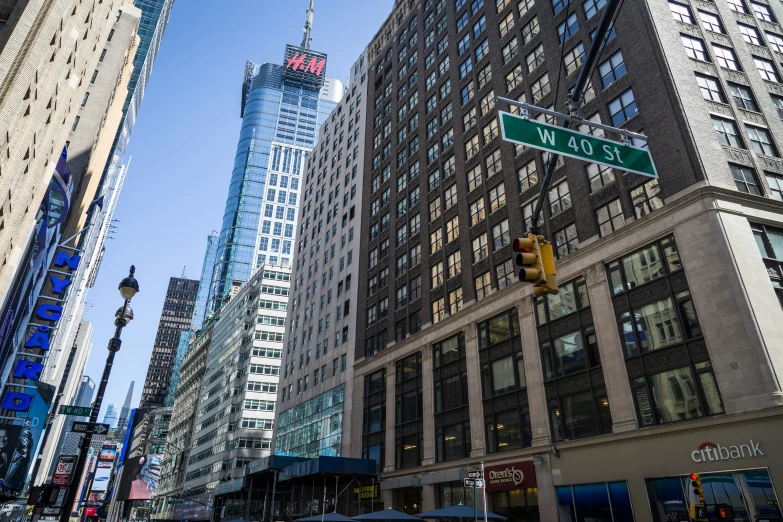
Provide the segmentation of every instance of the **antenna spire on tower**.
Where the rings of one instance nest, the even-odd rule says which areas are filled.
[[[312,40],[311,35],[313,16],[313,8],[314,0],[309,0],[309,6],[306,12],[306,20],[304,28],[304,33],[301,47],[305,49],[309,49],[311,40]]]

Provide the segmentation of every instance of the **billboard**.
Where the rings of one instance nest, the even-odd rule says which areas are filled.
[[[10,424],[0,425],[0,476],[5,484],[7,478],[12,478],[12,471],[19,468],[13,458],[17,455],[16,449],[22,434],[23,426]],[[24,473],[26,477],[27,470],[25,468]]]
[[[116,456],[117,450],[116,446],[113,444],[104,444],[99,454],[99,461],[106,461],[113,462]]]
[[[313,50],[290,45],[286,45],[283,68],[283,77],[285,80],[302,82],[319,88],[323,86],[326,74],[326,63],[327,55]]]
[[[159,481],[162,458],[162,455],[148,454],[147,455],[128,458],[123,465],[123,470],[118,489],[117,496],[117,500],[149,500],[156,493]]]
[[[107,491],[112,468],[97,467],[95,473],[92,484],[91,492],[103,492]]]

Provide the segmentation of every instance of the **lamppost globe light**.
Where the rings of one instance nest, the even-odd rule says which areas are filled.
[[[121,295],[124,299],[130,301],[136,294],[139,290],[139,286],[138,282],[134,277],[135,270],[135,266],[132,265],[130,268],[130,272],[128,276],[122,280],[118,287]]]
[[[129,304],[124,307],[125,313],[123,320],[126,326],[134,317],[133,311]],[[123,307],[120,307],[115,314],[116,319],[120,319],[123,313]]]

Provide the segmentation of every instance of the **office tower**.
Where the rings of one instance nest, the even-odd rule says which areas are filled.
[[[783,480],[775,441],[782,425],[779,340],[783,316],[779,302],[783,224],[780,147],[783,86],[780,81],[781,3],[737,0],[624,3],[605,40],[581,107],[581,117],[649,136],[631,143],[649,149],[660,177],[656,179],[561,156],[543,204],[540,232],[555,245],[560,294],[534,297],[530,285],[517,282],[511,241],[527,231],[545,167],[546,153],[501,139],[498,110],[522,114],[520,108],[498,100],[501,96],[564,112],[566,99],[609,2],[424,0],[398,3],[369,46],[368,114],[358,289],[359,299],[352,409],[351,452],[379,462],[383,506],[418,505],[422,511],[458,503],[473,504],[472,492],[460,480],[486,460],[487,508],[513,520],[580,520],[601,509],[608,520],[688,519],[688,499],[676,486],[691,472],[701,473],[707,506],[726,502],[743,511],[781,513],[739,490],[753,476],[754,486],[771,491]],[[619,143],[618,135],[582,123],[572,128]],[[738,488],[723,498],[709,484],[720,483]],[[546,124],[562,122],[531,110],[528,116]]]
[[[212,330],[203,379],[196,408],[200,412],[196,418],[189,450],[184,486],[184,495],[195,495],[214,490],[219,482],[234,479],[242,480],[244,463],[270,455],[284,335],[290,283],[290,267],[263,265],[222,308]],[[216,446],[215,437],[221,437],[221,444]]]
[[[199,281],[172,277],[170,279],[153,350],[141,397],[140,408],[156,408],[163,407],[172,373],[174,361],[179,341],[180,332],[189,328],[195,304]]]
[[[195,423],[197,418],[197,409],[201,396],[202,381],[206,368],[207,355],[211,345],[212,331],[220,314],[213,314],[194,336],[181,365],[179,383],[174,394],[175,399],[167,439],[167,450],[162,465],[160,485],[157,494],[162,503],[157,513],[168,513],[180,506],[178,499],[183,497],[185,480],[185,473],[193,440]],[[173,496],[174,502],[168,503]]]
[[[212,310],[211,301],[212,297],[210,293],[217,249],[219,238],[219,234],[215,231],[207,237],[207,245],[202,266],[199,288],[196,305],[193,316],[192,325],[196,330],[200,329],[207,316]]]
[[[106,412],[104,416],[103,423],[109,425],[112,429],[116,428],[117,424],[117,411],[114,404],[109,404]]]
[[[326,55],[310,49],[309,30],[312,10],[308,10],[308,28],[301,46],[286,45],[283,65],[247,62],[242,90],[241,115],[243,119],[214,266],[214,273],[211,284],[211,310],[219,310],[223,299],[230,291],[234,281],[247,282],[252,271],[264,264],[290,265],[293,255],[294,232],[296,228],[304,163],[315,143],[317,130],[344,93],[341,81],[326,77]]]
[[[345,398],[353,395],[354,334],[359,303],[357,299],[360,233],[359,213],[361,212],[365,121],[367,110],[366,55],[362,54],[351,69],[348,90],[321,127],[317,144],[304,167],[304,190],[294,267],[292,309],[287,316],[286,343],[281,381],[280,405],[275,434],[275,454],[301,457],[340,456],[349,454],[351,409],[344,407]],[[328,161],[329,156],[346,159],[333,164]],[[325,220],[321,217],[325,205],[330,211]],[[325,226],[316,226],[321,219]]]
[[[135,382],[136,381],[131,381],[126,397],[125,401],[120,411],[117,427],[117,430],[115,434],[115,440],[122,442],[123,441],[128,422],[131,409],[131,404]]]
[[[173,361],[171,375],[167,389],[164,403],[165,407],[170,408],[174,407],[175,393],[179,384],[181,368],[185,355],[189,348],[189,344],[195,332],[192,326],[189,329],[180,331],[175,354]]]
[[[0,234],[0,251],[3,255],[0,271],[0,306],[4,306],[13,293],[12,284],[17,272],[26,268],[24,257],[37,220],[37,207],[44,197],[70,131],[76,123],[74,115],[88,90],[93,73],[108,39],[121,0],[106,1],[95,6],[75,0],[56,3],[4,2],[0,9],[0,60],[7,65],[0,70],[0,134],[7,137],[2,146],[2,178],[0,182],[0,206],[3,212]],[[73,16],[63,16],[66,11]]]

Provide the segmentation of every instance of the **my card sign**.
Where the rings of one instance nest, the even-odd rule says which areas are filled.
[[[603,165],[656,178],[658,177],[649,151],[621,143],[574,131],[503,112],[499,112],[503,139],[535,148]]]

